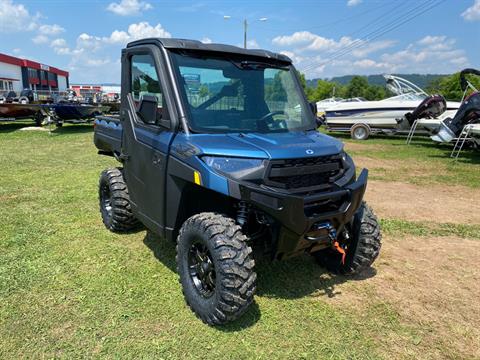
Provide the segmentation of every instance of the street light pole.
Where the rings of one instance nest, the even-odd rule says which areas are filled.
[[[244,36],[244,47],[246,50],[247,46],[247,37],[248,25],[248,21],[246,18],[243,20]],[[232,18],[230,15],[225,15],[223,16],[225,20],[228,20]],[[257,20],[263,22],[267,20],[267,19],[268,18],[264,17]]]

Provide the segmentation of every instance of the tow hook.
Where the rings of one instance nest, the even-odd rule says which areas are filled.
[[[332,248],[336,250],[336,251],[342,255],[342,259],[341,261],[343,266],[345,263],[346,253],[344,249],[342,248],[338,242],[338,241],[335,240],[332,245]]]
[[[337,231],[330,222],[316,224],[315,229],[316,233],[320,232],[327,233],[328,239],[331,243],[331,247],[335,250],[342,255],[342,264],[346,264],[345,263],[346,254],[345,249],[342,248],[337,240]],[[319,241],[323,238],[325,238],[325,234],[323,237],[318,235],[313,237],[308,235],[306,238],[311,241]]]

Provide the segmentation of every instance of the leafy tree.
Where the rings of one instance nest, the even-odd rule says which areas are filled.
[[[439,79],[437,79],[431,82],[427,89],[428,93],[437,93],[442,95],[448,100],[456,101],[460,101],[463,96],[463,92],[460,86],[460,73],[456,73]],[[467,75],[467,77],[474,86],[478,89],[480,89],[480,77],[471,75]]]
[[[336,84],[328,81],[322,80],[318,80],[317,85],[313,93],[314,98],[318,101],[319,100],[325,99],[333,96],[333,94],[337,89],[340,86]]]
[[[265,96],[266,100],[275,101],[286,101],[287,99],[287,95],[283,86],[280,78],[281,74],[279,71],[274,77],[272,83],[267,85],[265,85]]]
[[[380,100],[385,98],[386,96],[386,90],[384,87],[376,85],[369,85],[367,86],[369,87],[365,88],[364,95],[363,97],[368,100]]]
[[[203,84],[199,87],[199,91],[198,93],[200,98],[208,97],[210,96],[210,92],[209,87],[204,84]]]
[[[347,98],[360,97],[365,97],[366,90],[369,86],[368,82],[366,77],[358,76],[354,76],[349,83],[346,88],[346,92],[345,93]]]

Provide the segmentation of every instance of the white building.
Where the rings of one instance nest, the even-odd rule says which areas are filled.
[[[30,60],[23,59],[0,53],[0,93],[11,90],[18,92],[26,88],[35,90],[52,91],[65,91],[69,86],[69,72]]]

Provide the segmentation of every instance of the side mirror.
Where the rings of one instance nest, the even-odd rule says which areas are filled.
[[[137,113],[142,121],[147,124],[153,125],[157,124],[157,115],[158,101],[156,96],[150,95],[143,95],[138,107]]]
[[[318,111],[316,102],[309,102],[310,107],[315,118],[317,126],[319,127],[323,125],[324,125],[325,122],[323,117],[320,117],[316,114],[318,114]]]

